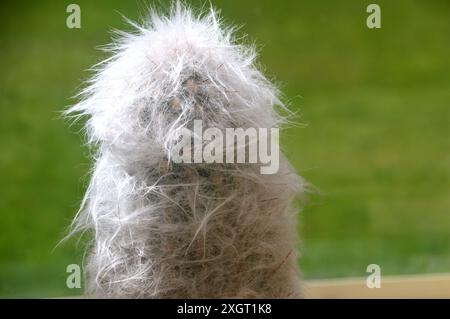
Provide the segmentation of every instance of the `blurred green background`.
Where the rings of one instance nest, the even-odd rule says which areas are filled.
[[[322,0],[254,1],[213,1],[227,22],[243,25],[240,32],[249,34],[248,40],[258,43],[267,73],[278,81],[292,110],[298,111],[305,126],[286,130],[283,135],[283,147],[298,171],[321,191],[310,199],[310,205],[300,214],[301,250],[300,264],[307,279],[358,276],[364,276],[368,264],[379,263],[383,274],[403,274],[450,272],[450,151],[450,1],[375,1],[381,6],[382,29],[371,30],[366,27],[366,6],[373,1],[326,1]],[[75,1],[81,8],[82,29],[67,29],[66,24],[68,1],[11,2],[0,7],[0,297],[43,297],[81,294],[81,290],[66,288],[66,265],[82,262],[82,244],[77,250],[75,240],[54,249],[78,207],[88,180],[90,161],[77,125],[71,127],[59,117],[59,111],[76,100],[70,99],[89,75],[86,69],[106,56],[95,47],[109,43],[111,28],[131,29],[123,21],[120,14],[136,20],[145,13],[146,1],[87,1]]]

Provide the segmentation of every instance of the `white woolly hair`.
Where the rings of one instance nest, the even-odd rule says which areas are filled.
[[[95,74],[80,95],[81,101],[66,112],[66,116],[87,117],[86,130],[89,143],[95,151],[95,164],[90,183],[80,209],[74,220],[72,233],[90,231],[93,237],[85,267],[87,295],[99,297],[148,298],[284,298],[301,296],[296,247],[296,210],[292,205],[294,198],[304,192],[305,184],[281,154],[279,172],[269,175],[260,175],[260,164],[174,163],[169,159],[175,135],[182,128],[191,128],[195,119],[203,120],[203,127],[232,128],[277,128],[285,121],[278,110],[284,108],[277,90],[256,67],[254,48],[237,44],[232,35],[233,29],[224,27],[213,8],[206,14],[195,15],[189,8],[178,3],[174,5],[167,16],[151,11],[149,19],[142,25],[133,24],[137,32],[123,33],[109,48],[113,55],[96,65]]]

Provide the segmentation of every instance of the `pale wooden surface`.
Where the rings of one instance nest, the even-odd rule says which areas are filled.
[[[336,299],[354,299],[358,298],[367,299],[385,298],[387,299],[404,298],[408,299],[415,298],[429,298],[450,299],[450,274],[413,275],[409,276],[381,276],[381,288],[373,288],[371,289],[366,286],[366,278],[327,279],[321,280],[310,280],[305,282],[304,297],[308,299],[319,299],[323,298]],[[70,298],[83,298],[83,296],[75,296],[71,297],[66,297],[61,299]]]
[[[366,278],[332,279],[308,281],[305,284],[305,298],[331,298],[335,299],[358,298],[362,298],[366,299],[373,298],[450,298],[450,274],[431,274],[429,275],[403,276],[381,276],[381,288],[368,288],[366,285]]]

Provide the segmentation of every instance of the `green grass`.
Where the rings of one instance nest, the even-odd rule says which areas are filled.
[[[450,143],[450,41],[450,3],[446,1],[378,1],[382,9],[382,30],[369,30],[365,25],[367,1],[234,1],[212,1],[221,8],[226,21],[243,25],[241,31],[250,34],[249,40],[260,44],[261,60],[270,76],[278,80],[291,109],[299,112],[304,128],[290,128],[283,133],[283,147],[298,171],[319,189],[320,193],[312,196],[309,205],[300,215],[302,257],[300,263],[307,278],[363,276],[368,263],[380,264],[383,274],[450,272],[450,201],[449,197]],[[65,27],[65,8],[70,2],[34,2],[0,6],[0,178],[0,296],[53,296],[81,294],[80,290],[70,290],[65,287],[66,265],[81,262],[83,253],[71,242],[54,249],[79,204],[89,173],[88,150],[82,147],[83,139],[77,132],[80,127],[71,127],[59,117],[58,111],[75,101],[70,98],[88,75],[84,70],[105,56],[94,47],[109,42],[109,29],[126,27],[118,12],[135,19],[145,6],[144,2],[78,1],[82,11],[82,29],[70,30]]]

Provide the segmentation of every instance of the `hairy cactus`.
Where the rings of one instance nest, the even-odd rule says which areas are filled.
[[[192,130],[194,120],[201,120],[205,128],[279,128],[285,120],[277,109],[284,108],[277,90],[255,66],[255,52],[253,48],[237,44],[232,35],[232,29],[223,27],[214,9],[204,15],[194,15],[191,10],[181,5],[176,5],[167,16],[153,12],[143,25],[132,24],[137,30],[133,33],[123,33],[109,47],[113,56],[95,66],[96,72],[86,88],[80,94],[80,102],[66,111],[69,116],[87,117],[86,128],[89,143],[96,150],[95,165],[91,180],[81,207],[73,223],[73,232],[90,230],[93,238],[85,264],[87,296],[130,298],[284,298],[300,296],[300,283],[296,257],[296,210],[292,206],[293,199],[304,192],[305,184],[280,154],[278,171],[273,174],[260,174],[261,163],[177,163],[172,160],[173,149],[176,145],[176,133],[183,129]]]

